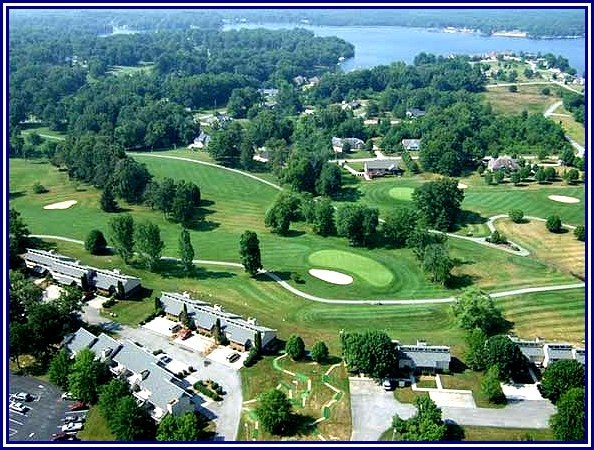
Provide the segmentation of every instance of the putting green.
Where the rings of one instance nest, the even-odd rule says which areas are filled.
[[[393,198],[399,200],[407,201],[411,201],[412,199],[412,194],[414,190],[413,188],[407,187],[394,187],[389,190],[389,195]]]
[[[370,284],[379,287],[383,287],[389,285],[392,281],[394,277],[390,270],[383,265],[372,259],[349,252],[337,250],[320,250],[309,255],[309,262],[313,265],[325,268],[335,269],[349,272]]]

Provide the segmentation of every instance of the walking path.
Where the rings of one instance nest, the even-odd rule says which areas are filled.
[[[553,104],[543,113],[544,117],[548,117],[553,114],[556,109],[560,107],[563,103],[562,101],[559,101]]]
[[[560,107],[563,103],[562,101],[558,101],[550,106],[544,113],[544,117],[556,116],[567,117],[572,117],[568,114],[558,114],[553,112]],[[570,143],[577,151],[577,157],[583,158],[585,152],[585,148],[574,140],[568,135],[566,133],[565,137]]]
[[[332,299],[315,296],[304,292],[292,286],[280,278],[276,273],[265,270],[259,272],[275,281],[282,287],[288,291],[302,298],[320,303],[335,304],[368,305],[404,305],[427,304],[450,303],[455,301],[456,297],[425,299],[383,299],[379,300],[357,299]],[[498,298],[537,292],[547,292],[561,290],[584,288],[586,283],[581,283],[525,288],[499,292],[488,294],[494,298]],[[243,267],[241,264],[233,262],[210,260],[193,260],[193,263],[198,264],[218,265],[239,268]],[[29,235],[29,237],[36,238],[58,240],[84,245],[84,241],[53,235]],[[160,259],[172,261],[180,259],[166,256]]]

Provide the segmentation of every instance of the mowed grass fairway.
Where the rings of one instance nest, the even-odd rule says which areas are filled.
[[[322,250],[309,255],[309,262],[316,267],[343,270],[348,273],[354,275],[355,279],[360,278],[375,286],[382,287],[389,285],[394,276],[386,267],[372,259],[361,256],[350,252],[335,250]]]
[[[534,258],[547,264],[552,265],[568,272],[576,273],[581,276],[585,276],[585,243],[577,240],[573,234],[573,230],[567,230],[567,232],[558,234],[549,232],[546,228],[545,222],[537,221],[533,220],[526,223],[517,224],[508,219],[502,219],[495,222],[497,229],[502,232],[510,239],[516,242],[529,250]]]
[[[412,194],[414,191],[414,189],[409,187],[394,187],[396,188],[391,188],[389,191],[389,195],[393,198],[397,200],[401,200],[408,201],[412,200]]]
[[[540,94],[543,88],[548,87],[553,94],[559,87],[553,84],[549,85],[517,85],[517,92],[510,92],[508,86],[489,86],[486,91],[482,95],[486,102],[491,104],[495,112],[503,114],[519,114],[525,110],[532,114],[543,114],[549,106],[559,100],[555,95],[546,95]]]

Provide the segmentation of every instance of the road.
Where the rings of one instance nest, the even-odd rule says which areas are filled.
[[[351,396],[352,424],[352,441],[377,441],[383,432],[390,428],[393,416],[397,414],[404,419],[408,419],[417,411],[413,405],[401,403],[394,398],[393,392],[387,392],[373,380],[365,378],[349,378],[349,384]],[[461,425],[487,426],[511,428],[539,429],[548,428],[549,419],[555,412],[555,407],[547,400],[521,401],[512,403],[501,409],[452,407],[442,407],[442,417]]]
[[[450,303],[456,301],[455,297],[424,299],[379,299],[375,300],[363,299],[332,299],[315,296],[304,292],[290,285],[273,272],[262,270],[262,273],[275,281],[282,287],[292,293],[304,299],[317,302],[330,304],[371,305],[404,305],[427,304]],[[585,283],[581,283],[535,287],[512,290],[488,294],[493,297],[498,298],[536,292],[547,292],[561,290],[576,289],[585,287]],[[239,263],[223,261],[201,260],[192,261],[197,264],[206,264],[219,265],[239,268],[242,267]],[[82,241],[51,235],[30,235],[30,237],[46,239],[64,240],[71,242],[78,243],[82,245]],[[178,258],[166,257],[162,259],[173,260]]]

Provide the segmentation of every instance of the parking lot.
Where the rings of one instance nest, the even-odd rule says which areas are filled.
[[[48,441],[53,433],[60,431],[58,427],[62,425],[62,419],[68,411],[68,406],[74,402],[61,400],[61,391],[57,388],[50,384],[31,377],[15,375],[11,373],[9,377],[9,393],[28,392],[32,397],[32,401],[22,402],[28,409],[23,413],[9,409],[8,426],[8,438],[9,442],[28,441]]]

